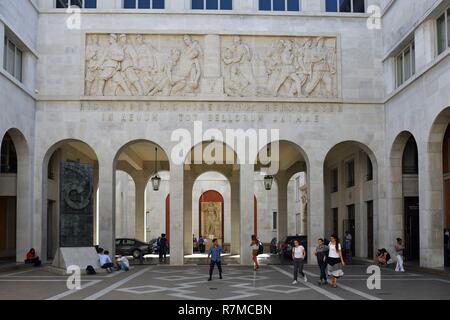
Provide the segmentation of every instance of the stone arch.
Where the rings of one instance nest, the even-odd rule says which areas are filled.
[[[60,229],[59,225],[60,209],[60,186],[59,175],[55,175],[52,179],[49,175],[49,169],[50,161],[58,150],[62,150],[62,148],[67,148],[66,153],[60,152],[57,158],[60,161],[52,164],[59,171],[61,161],[66,158],[75,157],[79,156],[81,158],[76,158],[66,159],[75,162],[89,162],[93,164],[93,179],[92,183],[93,191],[92,199],[93,213],[93,232],[92,239],[93,244],[98,243],[98,213],[97,209],[98,201],[98,193],[99,171],[98,163],[99,159],[97,153],[91,145],[80,139],[63,139],[52,144],[45,152],[42,161],[42,165],[41,172],[42,176],[41,187],[41,228],[42,232],[41,237],[41,257],[44,259],[53,257],[60,245]]]
[[[365,143],[354,140],[344,140],[333,145],[326,154],[323,167],[324,172],[325,208],[325,236],[333,234],[337,229],[339,237],[343,238],[344,232],[349,231],[352,235],[351,251],[353,255],[360,257],[373,257],[379,238],[378,232],[379,228],[379,210],[378,183],[379,177],[378,160],[373,150]],[[346,175],[347,170],[352,170],[353,175]],[[338,174],[336,182],[336,176],[332,177],[334,172]],[[333,191],[333,185],[338,186]]]
[[[1,136],[2,142],[7,133],[12,141],[15,150],[17,162],[17,166],[15,174],[16,189],[15,192],[16,199],[15,208],[15,224],[14,229],[15,237],[15,257],[17,262],[22,262],[24,257],[28,250],[33,246],[32,231],[32,223],[33,218],[31,214],[32,212],[32,183],[30,182],[32,161],[30,153],[30,145],[22,131],[16,128],[10,128]]]

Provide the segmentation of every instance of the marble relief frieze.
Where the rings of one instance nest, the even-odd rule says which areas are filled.
[[[247,98],[334,98],[338,97],[338,74],[337,37],[313,36],[249,36],[123,34],[113,34],[87,34],[85,52],[85,95],[103,97],[143,97],[147,96],[176,97],[202,97],[206,96]]]

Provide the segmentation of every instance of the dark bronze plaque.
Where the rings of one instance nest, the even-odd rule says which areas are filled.
[[[62,162],[60,176],[60,247],[89,247],[93,246],[93,164],[84,164],[72,162]]]

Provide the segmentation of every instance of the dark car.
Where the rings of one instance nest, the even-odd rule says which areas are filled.
[[[281,257],[287,259],[291,260],[292,258],[292,249],[294,245],[294,240],[296,240],[300,241],[300,243],[305,249],[308,254],[307,241],[307,236],[301,236],[297,235],[295,236],[290,236],[286,237],[283,241],[280,242],[280,246],[279,250]],[[305,262],[307,259],[307,257],[305,257]]]
[[[143,258],[147,254],[151,254],[153,251],[151,245],[141,241],[134,239],[124,238],[116,239],[116,253],[125,256],[133,256],[134,259],[139,259]]]

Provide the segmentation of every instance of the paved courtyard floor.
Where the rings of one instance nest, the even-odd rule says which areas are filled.
[[[224,266],[224,279],[219,281],[216,269],[213,281],[208,282],[208,266],[187,266],[179,267],[151,265],[136,265],[128,272],[119,272],[89,276],[82,276],[82,290],[68,290],[66,286],[67,277],[53,274],[42,268],[21,268],[13,266],[0,269],[0,300],[11,299],[63,300],[67,299],[88,300],[106,299],[133,300],[147,299],[156,300],[178,299],[199,300],[207,299],[224,300],[273,300],[277,299],[286,300],[330,300],[353,300],[432,299],[450,299],[450,278],[422,273],[410,272],[399,274],[389,269],[382,270],[381,290],[369,290],[366,285],[367,277],[366,270],[367,266],[353,265],[345,267],[345,276],[340,280],[336,289],[317,285],[317,266],[306,266],[305,270],[308,277],[308,282],[301,281],[296,285],[292,285],[292,267],[288,265],[267,265],[255,273],[250,267],[236,266]]]

